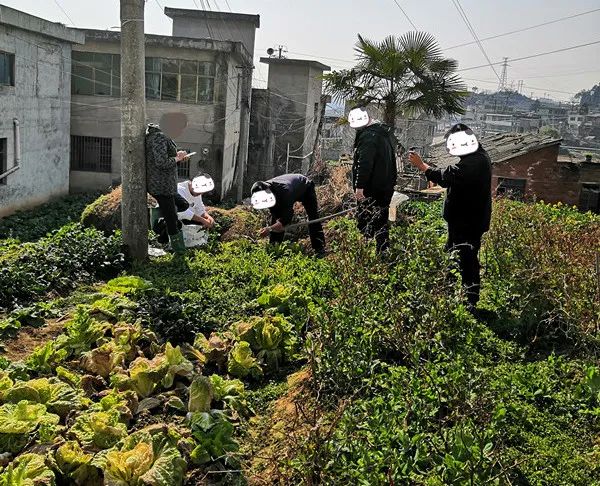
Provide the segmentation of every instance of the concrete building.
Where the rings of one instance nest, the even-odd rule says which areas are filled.
[[[508,133],[482,137],[479,141],[489,154],[493,164],[492,177],[492,191],[497,195],[504,195],[518,199],[537,200],[553,203],[560,202],[578,207],[584,211],[590,210],[600,214],[598,195],[600,191],[600,164],[589,159],[573,162],[562,160],[558,157],[561,140],[548,136],[531,133],[520,134],[516,133]],[[430,163],[438,167],[446,167],[457,162],[458,158],[450,156],[446,151],[444,146],[438,146],[432,152]]]
[[[269,65],[268,85],[266,90],[253,90],[253,101],[251,123],[250,149],[248,169],[252,176],[247,178],[263,179],[287,172],[307,172],[315,146],[318,131],[323,119],[328,98],[322,95],[322,85],[321,74],[330,67],[311,60],[279,58],[261,58],[261,62]]]
[[[183,134],[175,140],[180,148],[199,153],[188,163],[179,165],[179,178],[186,178],[202,170],[210,172],[216,184],[216,194],[220,199],[229,196],[235,188],[235,172],[238,162],[239,152],[243,146],[240,135],[242,128],[243,79],[241,66],[252,65],[252,55],[241,42],[185,37],[146,35],[146,107],[148,122],[159,123],[164,115],[178,113],[185,127]],[[120,32],[85,30],[85,44],[76,48],[73,54],[71,135],[71,191],[103,190],[120,182]]]
[[[0,114],[0,209],[0,217],[40,204],[54,197],[67,194],[69,189],[69,146],[71,46],[84,43],[84,34],[59,24],[53,23],[4,6],[0,4]]]
[[[483,118],[482,132],[484,135],[500,133],[507,133],[513,131],[513,114],[491,113],[486,113]]]

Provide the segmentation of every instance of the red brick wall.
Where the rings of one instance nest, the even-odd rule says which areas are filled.
[[[526,198],[533,200],[542,200],[553,203],[560,202],[571,205],[578,205],[580,196],[581,182],[600,182],[600,164],[582,164],[578,167],[573,164],[557,163],[558,150],[558,146],[547,147],[515,158],[511,160],[494,164],[493,168],[492,189],[495,192],[499,177],[521,179],[526,179]]]

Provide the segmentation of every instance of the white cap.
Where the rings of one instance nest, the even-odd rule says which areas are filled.
[[[206,193],[212,191],[215,187],[214,180],[207,174],[203,174],[196,177],[192,180],[192,188],[195,193],[201,193],[199,194]]]
[[[460,131],[450,134],[447,138],[446,143],[446,147],[449,154],[455,156],[464,156],[476,152],[479,147],[478,141],[473,131],[469,129],[465,131]]]
[[[368,125],[370,119],[367,111],[362,108],[355,108],[349,112],[348,119],[350,127],[356,129],[364,127]]]
[[[276,200],[275,196],[272,191],[268,190],[257,191],[251,195],[251,204],[254,209],[267,209],[272,207],[276,205]]]

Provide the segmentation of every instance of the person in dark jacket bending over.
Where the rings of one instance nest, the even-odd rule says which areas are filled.
[[[478,257],[482,236],[489,228],[490,224],[492,203],[491,194],[491,175],[492,171],[490,158],[468,126],[459,123],[453,126],[446,134],[446,145],[449,153],[460,157],[459,162],[444,169],[434,168],[423,162],[420,156],[413,152],[409,152],[409,160],[416,168],[424,172],[428,180],[447,189],[443,215],[448,225],[448,235],[447,250],[458,250],[460,269],[469,304],[474,309],[479,299],[480,283],[480,266]]]
[[[147,191],[158,202],[160,213],[166,223],[168,235],[172,250],[177,253],[185,252],[183,234],[179,229],[178,217],[175,198],[178,193],[177,186],[178,179],[177,172],[177,164],[187,158],[187,153],[177,149],[176,145],[171,138],[164,133],[158,125],[148,124],[145,143],[146,154]],[[177,136],[181,134],[187,123],[183,114],[174,113],[164,115],[161,121],[171,136]]]
[[[352,169],[353,177],[353,186],[358,204],[358,213],[357,220],[359,229],[363,235],[369,238],[375,238],[378,253],[385,251],[389,245],[389,230],[388,225],[389,209],[397,179],[397,172],[395,152],[396,146],[392,128],[370,118],[366,110],[359,107],[350,111],[348,118],[351,127],[357,129],[354,147],[354,161]]]
[[[292,220],[294,213],[293,208],[295,202],[301,202],[305,209],[309,220],[319,219],[318,206],[314,182],[302,174],[284,174],[265,181],[256,182],[251,189],[252,196],[251,201],[254,209],[269,209],[271,213],[271,225],[261,229],[260,237],[270,236],[270,243],[279,243],[284,240],[285,228]],[[319,222],[308,225],[312,248],[317,254],[322,255],[325,249],[325,239],[322,224]]]

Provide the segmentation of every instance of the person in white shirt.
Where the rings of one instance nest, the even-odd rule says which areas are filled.
[[[192,181],[187,181],[178,183],[177,189],[179,198],[182,203],[181,199],[185,200],[188,206],[185,210],[178,212],[179,219],[190,224],[197,224],[202,226],[207,229],[214,227],[215,221],[207,212],[200,193],[195,192],[192,185]],[[186,207],[182,204],[177,204],[178,208]]]

